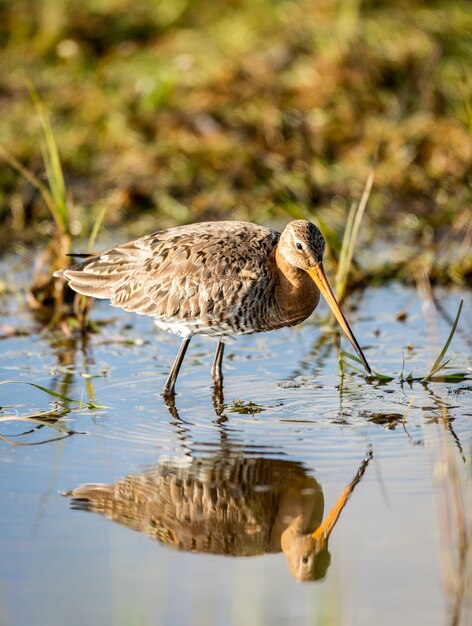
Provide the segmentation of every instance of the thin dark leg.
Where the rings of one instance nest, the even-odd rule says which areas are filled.
[[[175,395],[175,385],[178,375],[181,366],[185,356],[191,337],[186,337],[182,342],[180,348],[173,365],[167,380],[164,386],[162,393],[166,397]]]
[[[222,417],[224,408],[223,387],[223,382],[222,363],[225,345],[224,342],[219,341],[216,351],[211,371],[214,383],[213,394],[213,403],[217,416]]]
[[[223,389],[223,385],[219,382],[215,382],[213,389],[212,399],[213,405],[217,418],[215,423],[220,424],[226,422],[228,419],[226,415],[224,415],[225,406],[224,402]]]
[[[214,380],[215,385],[222,387],[223,380],[222,365],[225,344],[221,341],[219,341],[216,351],[211,371],[212,376]]]

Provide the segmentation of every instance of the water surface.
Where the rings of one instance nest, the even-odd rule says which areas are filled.
[[[216,343],[194,338],[179,378],[175,406],[168,406],[159,394],[180,341],[155,329],[150,319],[127,314],[98,301],[92,316],[101,323],[101,332],[83,341],[57,342],[46,333],[39,333],[17,297],[1,299],[2,324],[25,328],[30,334],[1,340],[1,379],[37,383],[76,400],[84,399],[107,407],[90,409],[58,401],[25,383],[0,385],[0,417],[28,415],[54,408],[65,414],[50,427],[14,420],[1,422],[0,487],[1,498],[0,623],[9,625],[158,624],[272,625],[333,623],[346,624],[467,624],[471,618],[470,552],[461,563],[454,504],[458,492],[470,525],[472,421],[471,294],[437,291],[442,309],[454,317],[461,296],[465,299],[462,317],[448,356],[453,358],[448,370],[470,373],[462,382],[399,383],[400,374],[426,375],[452,325],[432,303],[423,301],[414,289],[391,285],[351,297],[352,310],[347,312],[356,335],[373,369],[396,377],[389,383],[372,382],[346,367],[341,377],[335,337],[326,330],[327,306],[320,306],[313,318],[299,327],[241,338],[226,349],[224,403],[213,402],[209,371]],[[374,455],[340,515],[311,582],[300,582],[280,539],[287,527],[293,546],[298,537],[315,530],[349,484],[369,451]],[[92,483],[73,500],[60,494]]]

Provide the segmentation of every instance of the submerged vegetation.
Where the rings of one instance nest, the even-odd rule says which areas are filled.
[[[350,206],[359,204],[370,171],[376,175],[362,223],[350,283],[394,276],[410,281],[427,274],[428,279],[461,282],[472,279],[470,201],[472,151],[471,82],[468,70],[472,61],[470,34],[472,19],[467,0],[424,2],[312,1],[235,0],[222,6],[205,0],[142,0],[132,4],[127,0],[64,2],[57,0],[36,2],[33,12],[29,2],[8,0],[0,5],[2,71],[0,145],[30,176],[23,176],[17,167],[0,168],[1,248],[16,240],[37,244],[59,235],[86,238],[99,214],[105,216],[104,227],[131,229],[134,236],[183,222],[228,218],[277,223],[296,215],[316,219],[323,225],[334,261],[338,258]],[[67,205],[67,219],[61,226],[36,181],[42,181],[45,169],[53,205],[62,211]],[[38,115],[29,93],[31,80],[43,105]],[[54,140],[63,166],[51,150]],[[41,151],[41,136],[46,138],[47,152]]]

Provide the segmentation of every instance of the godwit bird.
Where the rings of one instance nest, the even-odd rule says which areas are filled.
[[[267,331],[297,324],[308,318],[318,304],[321,292],[360,358],[368,374],[371,370],[344,316],[327,280],[322,264],[325,242],[319,229],[308,221],[296,220],[288,223],[282,233],[254,224],[237,221],[206,222],[164,230],[115,247],[89,257],[78,265],[55,272],[55,276],[64,277],[75,292],[98,298],[109,298],[113,306],[154,317],[157,326],[181,336],[182,343],[163,390],[163,396],[173,396],[177,377],[191,338],[198,334],[218,338],[218,343],[211,373],[217,387],[222,385],[222,363],[225,341],[237,335]]]

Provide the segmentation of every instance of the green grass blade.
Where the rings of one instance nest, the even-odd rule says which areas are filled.
[[[7,163],[13,169],[33,186],[41,195],[44,201],[55,221],[56,221],[54,200],[50,192],[44,184],[39,179],[39,178],[22,165],[9,151],[2,146],[0,146],[0,155]]]
[[[80,406],[85,406],[90,409],[99,409],[110,408],[106,406],[80,400],[76,400],[68,397],[38,384],[26,381],[12,380],[8,380],[6,381],[1,381],[0,385],[5,384],[26,384],[34,387],[50,395],[59,399],[64,402],[68,402],[76,404]]]
[[[349,213],[343,238],[338,269],[335,280],[337,297],[340,301],[346,293],[347,281],[354,254],[354,250],[363,216],[372,188],[374,180],[374,171],[372,170],[367,179],[361,199],[357,205],[353,205]]]
[[[100,210],[95,221],[89,238],[88,245],[88,252],[93,253],[96,239],[100,228],[103,222],[107,210],[107,206],[105,203]]]
[[[52,214],[58,228],[64,232],[68,229],[70,220],[67,202],[67,195],[63,172],[58,149],[54,134],[49,118],[39,97],[33,85],[29,82],[28,86],[30,94],[38,115],[43,132],[44,142],[44,146],[42,150],[51,195],[53,199],[54,207]]]
[[[346,267],[347,257],[347,253],[349,245],[349,241],[352,235],[352,231],[354,220],[355,215],[357,208],[357,204],[353,203],[350,208],[347,219],[343,236],[340,253],[339,259],[338,270],[336,274],[335,281],[337,290],[338,292],[338,284],[342,279],[345,273]]]
[[[445,344],[438,357],[431,368],[430,372],[427,376],[423,378],[421,382],[427,382],[441,369],[451,360],[442,363],[442,359],[443,359],[448,349],[456,330],[457,325],[461,314],[463,303],[463,299],[461,299],[459,307],[452,327],[447,340]]]
[[[444,382],[462,382],[467,379],[470,378],[470,374],[466,372],[454,372],[456,373],[446,374],[440,377]],[[432,380],[436,379],[435,378],[434,376]]]
[[[349,242],[352,236],[352,231],[355,215],[357,208],[357,204],[352,204],[348,214],[340,250],[338,266],[337,272],[335,278],[335,289],[338,300],[341,300],[344,295],[346,286],[349,269],[348,254]]]
[[[63,233],[68,230],[70,221],[67,199],[67,193],[57,145],[49,118],[39,97],[33,85],[28,81],[27,85],[38,115],[43,132],[44,144],[42,151],[48,182],[49,189],[33,174],[26,168],[7,150],[0,145],[0,156],[14,169],[39,191],[59,231]]]
[[[388,382],[394,380],[394,378],[390,376],[385,375],[375,371],[376,370],[372,370],[372,375],[368,376],[368,378],[375,378],[382,381]],[[350,353],[342,351],[342,357],[348,359],[357,363],[363,365],[362,361],[356,356]],[[350,368],[363,374],[365,374],[365,372],[349,364]]]

